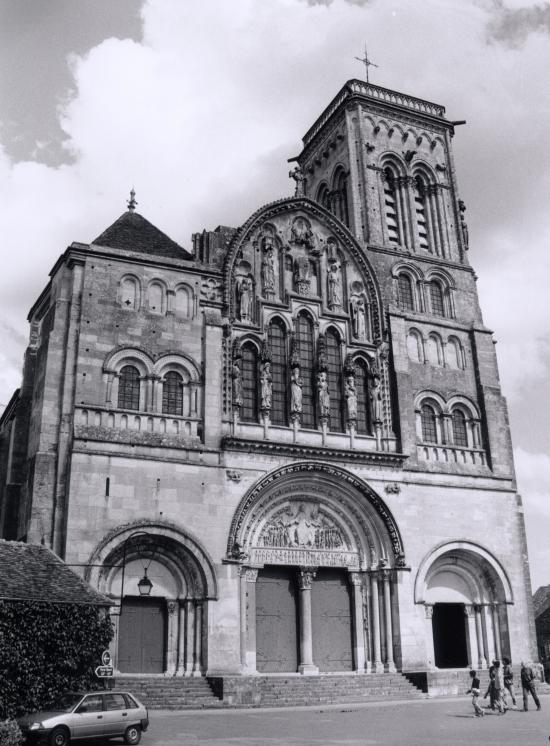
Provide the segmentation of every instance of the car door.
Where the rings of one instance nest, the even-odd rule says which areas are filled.
[[[84,698],[71,717],[71,734],[73,739],[99,736],[103,736],[104,728],[103,694],[90,694]]]
[[[104,736],[111,736],[123,734],[127,727],[131,716],[127,706],[126,701],[122,693],[107,693],[103,695],[104,699]]]

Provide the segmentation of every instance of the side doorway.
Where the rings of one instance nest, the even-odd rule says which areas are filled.
[[[167,615],[166,604],[165,600],[161,598],[124,598],[122,604],[119,624],[118,669],[123,673],[161,673],[165,672]]]
[[[467,633],[466,629],[467,621],[465,613],[465,605],[461,603],[435,603],[433,611],[432,622],[435,662],[436,668],[463,668],[468,666]]]

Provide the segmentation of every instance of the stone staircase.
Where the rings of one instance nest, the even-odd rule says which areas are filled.
[[[173,710],[211,708],[223,706],[220,699],[215,696],[208,680],[204,677],[190,678],[155,676],[117,676],[113,688],[131,692],[145,705],[150,709],[162,709]]]

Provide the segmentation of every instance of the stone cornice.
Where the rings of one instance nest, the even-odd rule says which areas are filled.
[[[370,464],[382,467],[388,467],[401,470],[408,456],[404,454],[374,451],[357,451],[346,449],[330,448],[304,444],[285,443],[225,436],[222,441],[222,450],[229,450],[278,456],[287,456],[293,458],[303,458],[317,460],[326,460],[344,462],[356,462]]]
[[[378,245],[368,244],[366,247],[367,252],[373,252],[390,255],[403,260],[409,260],[418,261],[424,264],[434,265],[467,272],[475,275],[474,269],[468,264],[464,264],[439,257],[435,255],[424,255],[406,250],[401,250],[393,248],[388,248]]]

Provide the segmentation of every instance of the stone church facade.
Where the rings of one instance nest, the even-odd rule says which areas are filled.
[[[355,80],[347,83],[306,134],[293,171],[296,195],[261,207],[238,229],[223,227],[193,235],[193,252],[185,251],[135,211],[135,204],[91,244],[72,243],[53,266],[49,283],[29,313],[30,333],[22,383],[1,419],[1,527],[3,537],[47,545],[113,601],[116,630],[112,653],[119,672],[185,675],[422,671],[487,667],[494,657],[533,658],[536,653],[522,506],[516,490],[506,404],[500,390],[493,337],[483,323],[468,254],[468,234],[457,186],[451,144],[454,128],[439,105]],[[137,582],[145,573],[153,584],[150,597],[139,596]]]

